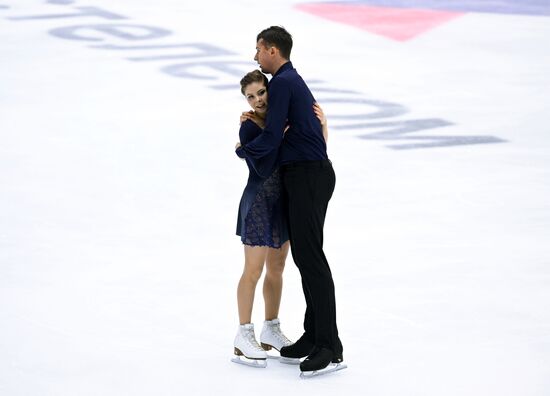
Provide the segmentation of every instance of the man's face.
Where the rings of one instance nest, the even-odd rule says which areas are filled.
[[[256,53],[254,59],[259,65],[262,72],[270,74],[272,73],[272,56],[270,48],[266,47],[262,38],[256,43]]]

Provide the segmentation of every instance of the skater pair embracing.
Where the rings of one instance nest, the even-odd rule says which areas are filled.
[[[273,26],[257,34],[255,59],[262,70],[249,73],[241,80],[241,90],[254,110],[241,116],[240,142],[236,145],[236,154],[245,160],[251,172],[240,204],[237,232],[245,246],[245,268],[238,287],[238,297],[240,325],[235,341],[235,353],[257,362],[266,360],[265,349],[276,348],[283,359],[299,361],[302,374],[315,373],[330,366],[332,370],[343,368],[343,349],[337,330],[334,286],[331,271],[323,250],[323,227],[328,204],[335,186],[335,175],[326,151],[326,120],[309,89],[290,61],[292,37],[283,27]],[[288,250],[289,240],[293,259],[301,274],[306,306],[303,335],[293,344],[282,333],[277,319],[282,287],[282,273]],[[250,322],[255,286],[266,263],[266,276],[263,289],[266,308],[266,320],[260,336],[261,347],[255,339],[253,326]],[[271,74],[273,78],[268,83],[263,73]]]

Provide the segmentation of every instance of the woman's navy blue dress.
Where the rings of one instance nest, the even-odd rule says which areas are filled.
[[[277,160],[278,152],[277,151],[259,160],[245,159],[249,170],[249,177],[240,202],[239,208],[236,234],[240,236],[243,244],[254,246],[265,246],[273,248],[279,248],[289,239],[283,206],[281,177],[277,168]],[[258,136],[263,130],[250,119],[242,123],[239,133],[240,142],[244,145]]]

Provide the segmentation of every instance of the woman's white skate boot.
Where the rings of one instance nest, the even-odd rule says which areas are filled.
[[[249,324],[239,325],[238,331],[234,341],[234,354],[237,356],[230,360],[236,363],[242,364],[254,367],[263,368],[267,367],[267,354],[264,349],[262,349],[255,338],[254,325],[250,323]]]
[[[278,351],[284,346],[292,345],[292,342],[285,336],[280,327],[280,320],[276,318],[268,321],[264,321],[264,323],[260,337],[260,340],[262,348],[267,351],[271,350],[273,348]],[[274,356],[268,355],[269,358],[278,358],[278,356]]]

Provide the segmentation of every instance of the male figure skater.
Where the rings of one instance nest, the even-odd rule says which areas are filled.
[[[313,111],[314,97],[305,83],[289,60],[292,46],[292,37],[283,27],[272,26],[258,33],[255,58],[263,72],[273,75],[268,87],[269,102],[265,128],[257,138],[235,150],[240,158],[261,158],[280,147],[280,161],[287,212],[292,255],[302,277],[302,284],[307,306],[304,321],[304,334],[292,345],[281,348],[280,353],[283,358],[297,358],[308,357],[299,365],[302,372],[314,372],[325,368],[331,363],[343,362],[343,348],[338,336],[334,286],[331,271],[323,250],[323,229],[327,207],[335,186],[335,174],[328,158],[321,125]],[[283,132],[288,124],[288,131]]]

